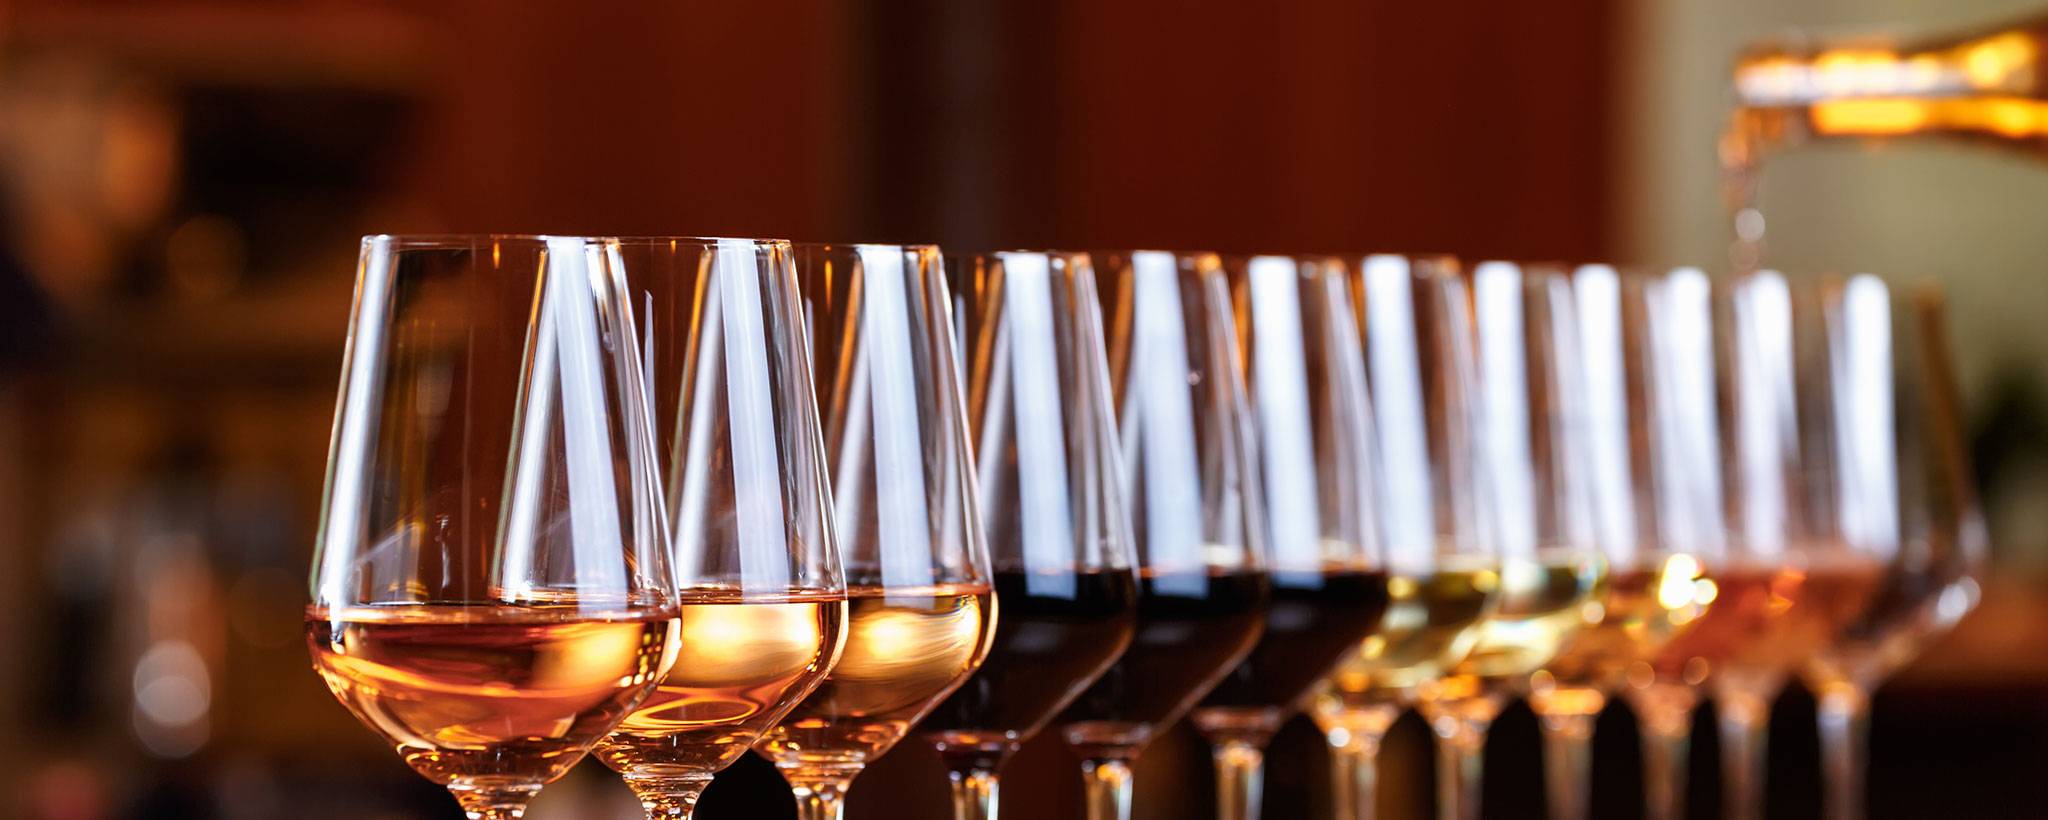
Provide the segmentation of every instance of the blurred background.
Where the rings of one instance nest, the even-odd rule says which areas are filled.
[[[944,243],[950,246],[1199,247],[1221,250],[1444,251],[1480,257],[1725,266],[1727,237],[1713,147],[1728,114],[1728,69],[1743,43],[1793,27],[1941,31],[2027,15],[2041,0],[1559,0],[1543,3],[1363,0],[892,0],[583,3],[566,0],[0,0],[0,659],[0,817],[64,820],[115,818],[455,818],[456,808],[332,702],[308,667],[299,624],[359,235],[374,232],[668,233]],[[1983,607],[1878,695],[1873,728],[1873,817],[2035,817],[2048,799],[2048,493],[2048,187],[2048,163],[1942,145],[1798,150],[1772,161],[1763,188],[1775,266],[1933,277],[1948,282],[1997,562]],[[944,771],[913,741],[862,777],[850,800],[856,818],[944,817]],[[1772,817],[1818,816],[1812,699],[1794,690],[1780,703],[1772,739]],[[1177,733],[1146,756],[1138,781],[1140,817],[1206,817],[1211,784],[1201,744]],[[1541,815],[1534,722],[1517,706],[1489,748],[1488,817]],[[1006,813],[1078,817],[1077,769],[1058,743],[1034,743],[1005,774]],[[1272,752],[1269,818],[1321,817],[1325,774],[1313,729],[1295,725]],[[1603,717],[1593,808],[1602,816],[1632,817],[1641,800],[1630,716],[1616,708]],[[533,820],[626,820],[638,810],[601,767],[589,762],[535,803]],[[708,791],[701,818],[793,816],[778,775],[750,757]],[[1429,804],[1425,735],[1411,716],[1392,735],[1383,778],[1386,817],[1420,816]],[[1694,817],[1718,810],[1711,723],[1694,742]]]

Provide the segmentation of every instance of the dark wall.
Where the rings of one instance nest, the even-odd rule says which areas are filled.
[[[971,245],[1208,247],[1239,251],[1278,249],[1428,249],[1494,256],[1587,258],[1604,251],[1612,9],[1600,0],[1523,4],[1454,0],[1436,3],[1283,2],[950,2],[872,2],[855,31],[867,76],[856,104],[869,120],[867,161],[850,170],[868,196],[850,195],[851,227],[883,236],[912,235]]]
[[[1177,246],[1235,250],[1432,250],[1491,256],[1592,258],[1605,250],[1611,4],[1598,0],[1524,4],[1461,0],[1433,3],[1019,0],[616,4],[597,14],[567,1],[503,5],[466,0],[441,6],[425,54],[437,67],[411,190],[438,229],[755,234],[951,243],[966,246]]]

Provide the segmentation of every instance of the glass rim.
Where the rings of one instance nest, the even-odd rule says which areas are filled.
[[[917,253],[932,252],[944,253],[942,246],[937,243],[888,243],[866,242],[801,241],[789,243],[793,249],[822,250],[834,250],[867,248],[888,249]]]
[[[717,247],[722,245],[744,243],[757,247],[791,247],[795,244],[786,238],[762,237],[701,236],[668,235],[599,235],[585,238],[595,241],[641,246],[661,244],[688,245],[699,247]]]
[[[1305,252],[1263,251],[1261,252],[1239,252],[1217,253],[1219,259],[1231,263],[1243,263],[1253,259],[1268,258],[1284,259],[1298,263],[1305,262],[1335,262],[1349,266],[1352,257],[1345,254],[1322,252]]]
[[[482,244],[517,243],[522,244],[545,244],[554,240],[573,240],[589,242],[615,242],[623,244],[645,244],[666,243],[687,244],[707,247],[730,243],[747,243],[757,246],[791,246],[790,240],[780,238],[641,235],[627,236],[603,235],[501,233],[428,233],[408,234],[376,233],[363,235],[361,242],[366,245],[382,241],[404,248],[473,247]]]
[[[407,234],[378,233],[364,235],[360,241],[366,246],[379,242],[388,242],[399,248],[445,248],[474,247],[480,244],[517,243],[524,244],[544,244],[553,239],[590,239],[582,236],[543,234],[495,233],[429,233]]]
[[[1108,247],[1094,249],[1090,255],[1115,254],[1130,257],[1140,254],[1163,254],[1177,259],[1200,258],[1212,258],[1221,261],[1226,255],[1216,251],[1204,249],[1179,249],[1152,247]]]
[[[1467,261],[1467,257],[1447,251],[1375,251],[1340,255],[1346,259],[1371,260],[1377,258],[1400,259],[1412,262],[1419,261],[1449,261],[1463,263]],[[1493,259],[1488,256],[1487,261]]]
[[[995,259],[1007,255],[1036,255],[1065,258],[1090,257],[1092,252],[1082,249],[1024,248],[998,248],[1000,249],[969,251],[956,251],[954,255],[969,259],[979,258],[986,259]]]

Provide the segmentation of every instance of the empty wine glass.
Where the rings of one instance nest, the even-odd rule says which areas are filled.
[[[1446,674],[1468,656],[1499,602],[1499,561],[1493,540],[1481,537],[1470,439],[1474,429],[1474,363],[1464,290],[1453,258],[1376,255],[1365,258],[1349,281],[1358,303],[1373,412],[1369,429],[1378,445],[1371,468],[1372,530],[1385,546],[1390,606],[1380,630],[1363,641],[1358,652],[1324,680],[1310,710],[1330,749],[1334,813],[1345,820],[1369,820],[1374,814],[1379,743],[1396,718],[1416,700],[1420,686]]]
[[[1087,254],[1048,252],[1007,252],[948,260],[959,329],[968,366],[967,412],[976,452],[980,504],[994,575],[999,617],[992,646],[981,668],[926,717],[917,730],[938,751],[951,775],[957,817],[966,820],[996,816],[997,773],[1004,761],[1100,676],[1124,652],[1132,637],[1137,598],[1096,286]]]
[[[989,561],[977,509],[947,288],[940,250],[936,246],[800,245],[794,247],[831,472],[838,544],[848,579],[849,613],[845,649],[825,681],[758,742],[755,749],[777,765],[793,787],[804,820],[836,820],[844,814],[843,794],[863,768],[893,748],[919,720],[981,665],[996,626]]]
[[[1488,261],[1453,283],[1446,299],[1469,298],[1476,367],[1474,463],[1481,538],[1492,540],[1500,554],[1500,603],[1484,622],[1471,652],[1446,675],[1419,683],[1420,708],[1438,738],[1439,814],[1447,820],[1475,820],[1479,815],[1481,764],[1486,733],[1504,705],[1590,621],[1605,587],[1606,566],[1593,533],[1594,505],[1581,399],[1585,394],[1576,314],[1568,277],[1555,268]]]
[[[338,699],[427,778],[450,789],[472,820],[516,820],[539,789],[568,770],[644,698],[666,670],[678,612],[632,316],[618,282],[589,243],[575,238],[372,236],[363,242],[306,621],[314,664]]]
[[[1255,425],[1258,456],[1247,509],[1264,510],[1266,565],[1271,586],[1264,631],[1249,656],[1216,685],[1193,712],[1193,723],[1213,746],[1220,818],[1254,820],[1260,815],[1264,747],[1320,681],[1380,628],[1390,593],[1375,522],[1372,427],[1355,309],[1342,261],[1324,257],[1258,256],[1230,261],[1229,272]]]
[[[1795,380],[1811,386],[1801,444],[1813,470],[1825,478],[1801,485],[1823,517],[1816,525],[1819,539],[1883,561],[1882,573],[1865,607],[1797,669],[1818,697],[1828,816],[1840,820],[1863,818],[1865,731],[1871,690],[1974,607],[1980,593],[1976,581],[1987,548],[1960,418],[1960,405],[1940,290],[1925,282],[1892,287],[1876,276],[1860,275],[1795,283],[1795,289],[1812,291],[1813,309],[1793,315],[1796,324],[1817,326],[1819,355],[1799,359]]]
[[[688,818],[703,788],[824,679],[839,653],[847,611],[846,590],[829,522],[829,489],[818,429],[810,356],[788,243],[779,240],[643,238],[603,241],[602,268],[623,282],[640,319],[641,360],[659,435],[656,466],[667,476],[666,501],[675,529],[671,559],[678,581],[679,619],[673,663],[652,695],[596,747],[599,758],[622,775],[651,818]]]
[[[1064,739],[1083,764],[1089,820],[1125,820],[1131,810],[1131,764],[1153,739],[1172,726],[1252,650],[1265,615],[1267,584],[1261,557],[1264,529],[1255,493],[1255,462],[1231,294],[1215,254],[1141,251],[1095,255],[1109,328],[1109,359],[1126,470],[1124,494],[1132,506],[1138,575],[1137,629],[1128,651],[1060,715]]]

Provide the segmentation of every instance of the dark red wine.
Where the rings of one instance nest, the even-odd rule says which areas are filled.
[[[1245,659],[1258,640],[1267,604],[1267,579],[1263,573],[1213,573],[1202,571],[1159,574],[1148,570],[1139,574],[1137,622],[1131,645],[1119,660],[1060,715],[1067,741],[1083,756],[1130,756],[1182,716],[1225,675]]]
[[[1000,571],[994,574],[997,620],[994,642],[981,668],[928,715],[917,730],[948,756],[981,753],[1003,756],[1037,732],[1120,656],[1131,641],[1138,599],[1133,575],[1126,570],[1067,574]]]
[[[1388,578],[1382,571],[1344,571],[1340,572],[1273,572],[1263,634],[1248,658],[1229,673],[1201,703],[1205,707],[1293,708],[1329,672],[1378,630],[1389,603]]]

